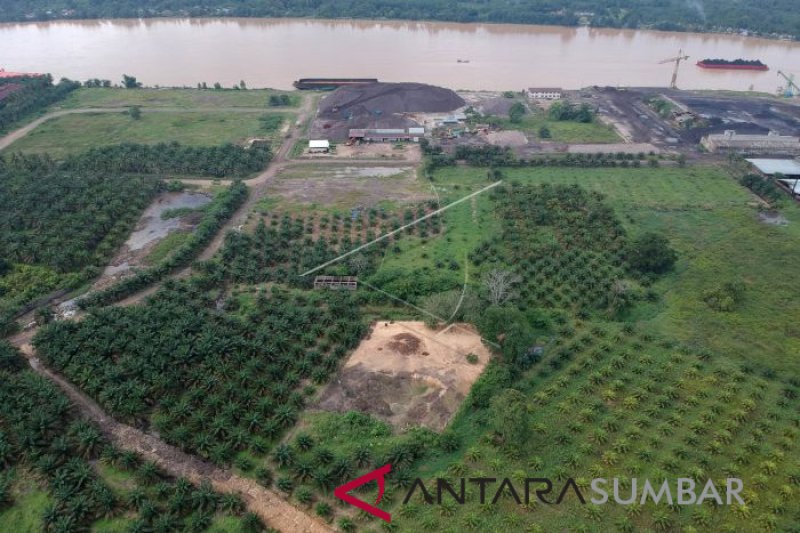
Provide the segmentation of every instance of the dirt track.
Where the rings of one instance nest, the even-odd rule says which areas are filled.
[[[256,513],[268,526],[286,532],[318,533],[335,531],[331,526],[295,507],[276,493],[259,485],[253,480],[241,477],[180,450],[164,442],[157,437],[117,421],[103,411],[101,407],[60,375],[46,368],[36,356],[31,340],[36,332],[35,328],[19,333],[10,339],[26,356],[32,369],[57,384],[85,417],[97,425],[107,438],[119,448],[133,451],[154,462],[163,470],[173,476],[181,476],[196,484],[208,479],[216,491],[240,494],[249,511]],[[269,167],[254,181],[250,195],[245,203],[230,219],[200,256],[200,259],[207,259],[213,256],[223,243],[225,232],[241,224],[264,191],[264,185],[283,165],[287,155],[298,135],[294,128],[284,141]],[[40,124],[53,117],[71,113],[95,112],[99,109],[86,110],[73,110],[51,113],[1,139],[0,148],[7,146]],[[135,304],[156,291],[160,285],[156,284],[117,303],[123,306]],[[302,124],[311,108],[311,99],[305,98],[298,119]],[[173,276],[184,277],[191,272],[189,266]]]
[[[255,513],[271,527],[287,532],[321,533],[335,531],[332,527],[298,509],[272,491],[261,486],[251,479],[244,478],[185,453],[154,436],[132,427],[118,422],[104,412],[102,408],[62,377],[43,366],[36,356],[33,347],[26,342],[31,335],[25,335],[14,338],[16,343],[25,342],[19,346],[34,371],[57,384],[86,418],[95,423],[107,438],[118,448],[136,452],[147,460],[152,461],[169,474],[176,477],[184,477],[196,485],[208,479],[216,491],[240,494],[249,510]]]

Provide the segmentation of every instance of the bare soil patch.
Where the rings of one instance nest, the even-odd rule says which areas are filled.
[[[176,231],[191,232],[199,223],[202,217],[200,213],[188,213],[182,216],[166,219],[161,218],[162,213],[170,209],[187,208],[195,209],[207,204],[212,200],[209,196],[192,192],[161,193],[142,214],[134,230],[115,256],[106,267],[102,275],[93,285],[93,289],[99,289],[108,286],[133,273],[135,269],[146,267],[145,259],[153,249],[155,245],[171,233]]]
[[[318,409],[340,412],[355,410],[373,415],[386,421],[401,430],[414,426],[422,426],[438,431],[444,429],[489,361],[489,352],[472,326],[461,324],[440,330],[430,329],[421,322],[381,322],[374,323],[369,335],[352,355],[338,375],[323,392],[318,403]],[[477,363],[469,363],[466,356],[471,353],[478,357]]]
[[[281,175],[267,186],[267,195],[280,197],[293,203],[310,205],[314,204],[336,208],[373,207],[384,201],[416,202],[429,199],[432,195],[418,180],[412,167],[384,166],[339,166],[301,169],[296,166]]]
[[[487,134],[486,137],[490,144],[500,146],[510,146],[512,147],[525,146],[529,143],[527,138],[520,130],[509,130],[505,131],[494,131]]]

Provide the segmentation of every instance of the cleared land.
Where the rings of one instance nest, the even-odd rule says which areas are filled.
[[[430,188],[416,178],[416,174],[411,166],[384,166],[377,162],[371,165],[331,165],[319,164],[295,165],[280,172],[266,187],[267,196],[281,198],[286,206],[315,206],[324,210],[363,207],[373,207],[383,203],[396,201],[409,202],[425,200],[431,197]]]
[[[195,111],[177,112],[143,112],[141,118],[135,120],[125,111],[117,113],[83,113],[60,116],[47,121],[10,146],[7,150],[28,153],[48,153],[58,158],[94,147],[125,142],[136,143],[151,143],[175,141],[189,145],[208,146],[229,143],[239,143],[251,137],[274,137],[281,127],[274,119],[267,123],[262,120],[264,113],[256,112]]]
[[[323,410],[345,412],[354,410],[370,414],[387,421],[400,430],[415,426],[421,426],[440,431],[445,427],[488,362],[491,356],[473,327],[462,325],[454,325],[439,331],[427,327],[421,322],[394,322],[382,321],[374,324],[369,334],[350,357],[340,373],[323,393],[318,406]],[[475,354],[476,360],[471,364],[467,359],[468,354]]]

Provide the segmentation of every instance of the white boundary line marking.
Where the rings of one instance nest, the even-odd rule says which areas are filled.
[[[417,224],[422,221],[437,215],[459,204],[493,188],[501,184],[502,180],[493,183],[483,188],[434,211],[379,237],[318,266],[311,269],[299,276],[303,277],[320,270],[374,244]]]

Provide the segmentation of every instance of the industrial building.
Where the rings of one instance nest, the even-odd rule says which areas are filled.
[[[529,99],[540,100],[557,100],[563,98],[563,90],[559,88],[529,88],[526,90],[526,94]]]
[[[419,142],[419,139],[424,136],[425,130],[419,126],[406,129],[350,129],[348,136],[351,141],[380,142],[387,142],[408,141]]]
[[[308,153],[328,153],[330,149],[330,142],[327,140],[309,140],[308,149]]]
[[[800,196],[800,162],[794,159],[747,159],[758,171],[763,176],[773,178],[785,189],[794,196]]]
[[[800,137],[794,136],[783,136],[771,131],[767,134],[738,134],[732,130],[727,130],[721,134],[710,134],[702,138],[701,143],[709,152],[733,152],[751,155],[800,155]]]

